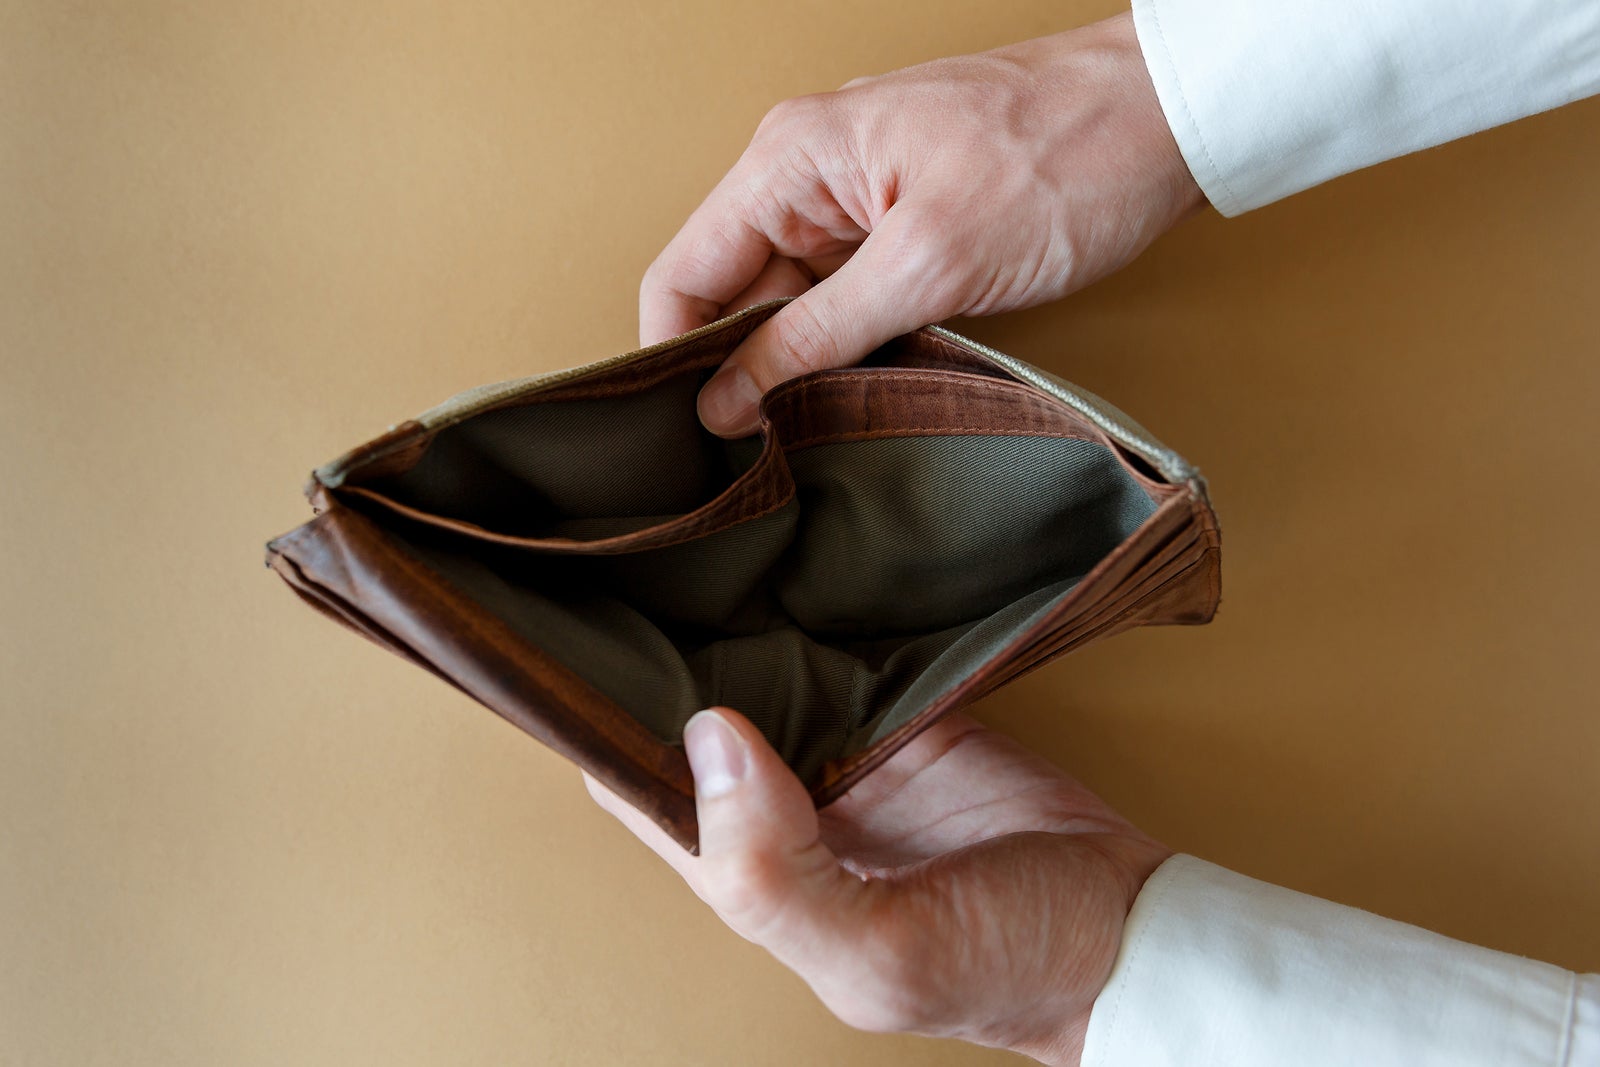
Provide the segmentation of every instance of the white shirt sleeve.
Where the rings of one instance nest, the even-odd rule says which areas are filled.
[[[1551,965],[1466,944],[1405,924],[1254,880],[1186,855],[1171,858],[1149,878],[1133,907],[1111,978],[1092,1008],[1082,1067],[1269,1067],[1431,1067],[1575,1067],[1600,1064],[1600,975],[1580,976]]]
[[[1237,215],[1351,171],[1600,93],[1600,0],[1131,0],[1136,32],[1162,108],[1190,170],[1211,203],[1225,216]]]

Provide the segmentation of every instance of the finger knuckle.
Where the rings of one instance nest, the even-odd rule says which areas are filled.
[[[849,116],[853,114],[853,106],[837,91],[818,93],[785,99],[771,107],[758,125],[754,141],[772,144],[829,144],[837,142],[841,133],[849,124]]]
[[[814,113],[814,97],[796,97],[783,100],[772,106],[763,117],[757,128],[757,136],[769,136],[782,132],[791,132],[797,127],[802,127],[810,121]]]
[[[750,936],[757,932],[774,909],[782,884],[781,872],[774,861],[760,855],[743,854],[723,859],[706,871],[703,883],[717,910],[724,918]]]
[[[661,261],[659,258],[650,264],[642,275],[639,288],[640,300],[653,296],[664,288],[662,281],[663,269]]]
[[[795,303],[772,320],[773,335],[785,377],[793,377],[829,366],[837,346],[826,324],[805,303]]]

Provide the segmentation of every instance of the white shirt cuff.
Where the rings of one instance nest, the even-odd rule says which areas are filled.
[[[1585,0],[1131,0],[1136,32],[1165,115],[1194,178],[1223,215],[1236,215],[1349,172],[1600,92],[1600,2]]]
[[[1600,1063],[1600,978],[1456,941],[1418,928],[1244,877],[1188,855],[1171,857],[1147,882],[1132,909],[1111,978],[1092,1008],[1082,1067],[1133,1065],[1342,1067],[1346,1065],[1548,1067]]]

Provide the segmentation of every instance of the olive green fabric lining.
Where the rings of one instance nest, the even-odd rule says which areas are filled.
[[[825,762],[866,748],[964,679],[1069,592],[1081,577],[1155,511],[1153,501],[1106,446],[1079,438],[1028,436],[917,436],[820,444],[786,454],[796,495],[780,509],[681,544],[637,552],[600,555],[547,554],[402,521],[385,524],[435,570],[582,677],[666,742],[678,742],[687,717],[708,704],[727,704],[747,714],[803,778],[812,782]],[[724,442],[702,431],[692,412],[699,376],[687,376],[644,393],[490,411],[441,432],[417,468],[365,484],[404,504],[502,531],[537,536],[595,537],[650,525],[706,504],[755,461],[759,441]]]
[[[755,437],[729,443],[703,430],[695,413],[695,396],[704,375],[689,374],[672,379],[648,391],[610,397],[525,405],[487,411],[441,431],[415,466],[402,474],[359,482],[425,512],[466,521],[498,532],[523,536],[596,538],[640,528],[692,510],[710,501],[756,460],[762,443]]]

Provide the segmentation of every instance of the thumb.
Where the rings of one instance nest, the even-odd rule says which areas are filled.
[[[820,838],[817,812],[805,787],[749,721],[727,708],[699,712],[685,725],[684,740],[696,787],[700,853],[692,883],[701,897],[739,934],[761,945],[804,976],[825,969],[864,921],[869,895],[865,884],[844,869]]]
[[[935,283],[946,267],[917,212],[900,205],[890,210],[857,250],[840,268],[778,311],[737,348],[700,393],[698,415],[708,430],[728,438],[753,434],[758,424],[757,406],[763,393],[784,381],[808,372],[852,365],[885,342],[951,313],[936,306]]]

